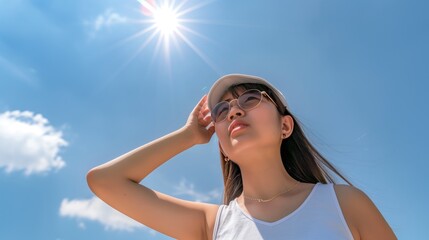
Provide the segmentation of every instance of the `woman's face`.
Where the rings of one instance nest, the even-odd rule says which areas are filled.
[[[282,118],[278,112],[275,105],[270,100],[263,96],[261,103],[256,107],[250,110],[246,111],[239,107],[236,100],[230,103],[231,105],[230,111],[225,120],[215,123],[215,129],[222,148],[225,155],[234,160],[234,156],[242,156],[243,153],[250,153],[256,149],[259,151],[264,150],[279,150],[282,139]],[[227,101],[229,102],[235,98],[232,93],[228,92],[219,101]],[[236,90],[239,96],[247,89],[240,88]]]

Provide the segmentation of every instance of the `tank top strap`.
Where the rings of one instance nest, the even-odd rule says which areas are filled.
[[[217,231],[218,233],[220,223],[222,219],[222,212],[223,212],[225,207],[227,206],[223,204],[221,205],[220,205],[216,215],[216,218],[213,230],[213,239],[217,239]]]

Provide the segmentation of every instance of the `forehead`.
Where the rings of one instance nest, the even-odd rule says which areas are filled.
[[[229,89],[222,95],[219,101],[219,102],[224,101],[231,101],[231,100],[236,98],[241,95],[241,94],[247,90],[246,88],[242,87],[234,87],[236,88]]]

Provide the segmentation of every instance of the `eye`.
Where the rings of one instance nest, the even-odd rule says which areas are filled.
[[[249,96],[245,96],[244,100],[242,100],[246,102],[250,101],[259,100],[259,97],[251,95]]]
[[[243,94],[240,98],[241,101],[239,102],[244,106],[249,106],[256,105],[260,100],[260,94],[254,93],[245,93],[247,94]]]
[[[228,105],[224,104],[218,108],[217,116],[218,114],[218,116],[223,114],[227,112],[228,112]]]
[[[227,102],[220,102],[215,106],[213,110],[213,114],[216,120],[222,120],[228,114],[229,108],[229,103]]]

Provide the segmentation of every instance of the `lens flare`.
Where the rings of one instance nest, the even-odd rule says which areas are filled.
[[[149,16],[151,16],[153,11],[156,9],[156,4],[154,0],[138,0],[138,1],[141,5],[141,11],[144,15]]]

